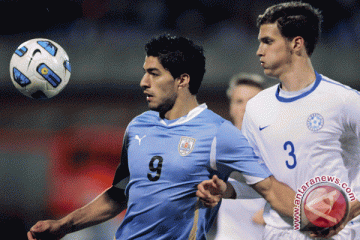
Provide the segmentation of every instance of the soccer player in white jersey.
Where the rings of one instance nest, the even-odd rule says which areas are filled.
[[[283,214],[291,216],[295,193],[289,187],[275,179],[264,165],[262,160],[256,155],[246,139],[236,127],[207,108],[206,104],[198,104],[196,96],[205,72],[205,59],[202,48],[186,38],[164,35],[153,39],[145,45],[146,55],[144,66],[144,75],[140,83],[145,95],[150,110],[134,118],[128,126],[125,134],[120,165],[115,174],[113,185],[90,203],[59,220],[40,221],[28,231],[28,239],[58,239],[67,234],[108,220],[127,208],[126,214],[115,235],[115,239],[157,239],[185,239],[206,239],[206,233],[210,227],[219,207],[205,208],[196,196],[197,184],[210,178],[215,174],[226,180],[232,171],[242,172],[247,182],[270,202],[272,206]]]
[[[264,217],[266,224],[264,239],[285,240],[293,239],[300,240],[311,239],[315,236],[340,240],[360,240],[359,222],[360,206],[359,200],[360,192],[360,146],[359,142],[360,132],[360,94],[353,89],[318,73],[314,69],[310,59],[320,34],[322,17],[319,11],[307,3],[295,2],[288,2],[275,5],[268,8],[258,19],[259,34],[258,39],[260,43],[257,52],[262,66],[266,75],[280,80],[279,84],[263,91],[248,102],[243,122],[242,131],[258,155],[263,159],[270,170],[278,180],[287,183],[295,191],[302,191],[302,186],[315,177],[322,176],[333,176],[350,186],[354,198],[350,203],[351,208],[347,224],[324,233],[320,232],[309,234],[292,229],[293,220],[276,212],[268,204],[265,208]],[[203,190],[203,185],[198,187]]]

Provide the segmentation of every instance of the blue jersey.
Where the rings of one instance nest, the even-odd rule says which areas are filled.
[[[231,172],[236,171],[243,173],[248,183],[253,184],[270,176],[270,172],[256,155],[241,132],[229,122],[211,111],[203,104],[192,110],[184,117],[170,121],[160,118],[158,112],[148,111],[133,119],[126,131],[121,162],[115,176],[113,186],[124,189],[128,200],[127,212],[123,221],[116,233],[116,239],[178,239],[206,239],[206,233],[211,226],[219,206],[211,209],[203,207],[195,195],[198,184],[216,174],[226,181]]]

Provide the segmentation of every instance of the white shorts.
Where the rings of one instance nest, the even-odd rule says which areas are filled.
[[[282,229],[271,227],[273,226],[266,225],[264,234],[263,239],[266,240],[314,240],[314,238],[312,238],[308,235],[304,233],[297,230],[289,229]],[[342,231],[340,231],[337,235],[327,239],[328,240],[355,240],[355,231],[349,227],[345,227]],[[322,239],[326,240],[323,238],[315,238],[318,239]],[[359,239],[358,237],[357,240]]]
[[[354,239],[360,239],[360,222],[358,221],[354,222],[351,222],[349,225],[352,230],[353,230],[354,234]]]

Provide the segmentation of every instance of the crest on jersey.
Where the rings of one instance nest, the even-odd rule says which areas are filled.
[[[321,114],[316,113],[314,113],[310,115],[307,120],[307,126],[309,130],[313,131],[317,131],[321,129],[323,127],[324,123],[324,119]]]
[[[183,137],[185,136],[181,137],[178,147],[179,154],[182,156],[185,156],[191,153],[193,150],[196,140],[196,139],[188,137]]]

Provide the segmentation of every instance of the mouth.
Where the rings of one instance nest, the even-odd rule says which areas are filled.
[[[153,95],[150,94],[146,92],[143,93],[146,95],[146,99],[149,103],[153,98]]]

